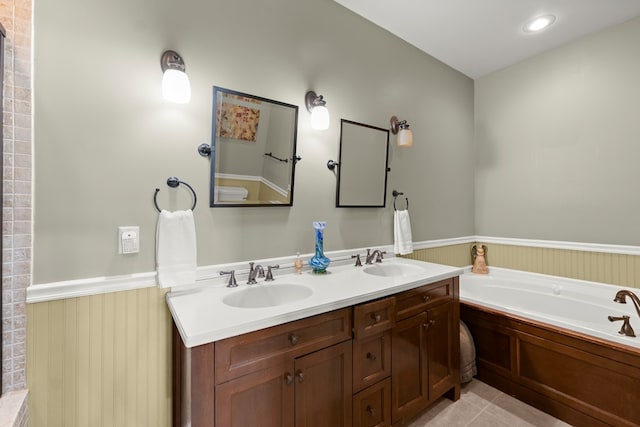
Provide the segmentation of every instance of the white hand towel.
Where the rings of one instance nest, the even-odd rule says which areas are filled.
[[[157,227],[156,244],[156,261],[159,287],[168,287],[195,283],[197,265],[195,224],[192,210],[170,212],[163,209],[159,215]]]
[[[399,211],[397,209],[394,213],[394,251],[396,254],[405,255],[413,252],[413,247],[411,227],[408,209]]]

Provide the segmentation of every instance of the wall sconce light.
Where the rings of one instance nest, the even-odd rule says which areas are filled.
[[[330,120],[329,112],[326,106],[326,101],[324,100],[322,95],[318,95],[313,91],[307,91],[305,98],[306,109],[311,113],[311,128],[318,130],[325,130],[329,128]]]
[[[161,67],[163,72],[162,89],[164,99],[171,102],[180,103],[189,103],[191,96],[191,89],[189,79],[185,71],[185,65],[183,60],[179,54],[171,50],[166,50],[161,57]]]
[[[400,121],[395,115],[390,118],[391,130],[393,134],[397,134],[397,138],[396,142],[398,147],[411,147],[413,144],[413,136],[412,132],[409,128],[409,124],[404,120]]]

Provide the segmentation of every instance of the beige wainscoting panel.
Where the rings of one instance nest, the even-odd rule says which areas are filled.
[[[500,244],[493,243],[487,245],[486,259],[489,267],[493,266],[558,276],[604,283],[628,287],[640,288],[640,256],[634,255],[597,252]],[[415,250],[413,254],[405,256],[408,258],[460,267],[471,265],[471,243]]]
[[[640,286],[640,257],[636,255],[618,254],[587,251],[495,244],[489,244],[486,256],[489,266],[494,266],[591,281],[636,288]]]
[[[165,291],[154,288],[143,289],[38,303],[28,305],[27,379],[29,391],[30,427],[119,426],[171,426],[171,317],[165,302]]]
[[[471,248],[472,244],[461,244],[441,247],[421,249],[416,250],[411,254],[404,257],[421,261],[431,262],[459,267],[467,266],[471,264]]]

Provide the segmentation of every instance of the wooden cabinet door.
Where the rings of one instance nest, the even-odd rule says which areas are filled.
[[[424,312],[397,323],[392,336],[392,420],[395,425],[404,418],[408,418],[416,414],[428,404],[428,364],[426,346],[426,336],[428,325],[428,313]]]
[[[350,340],[296,359],[295,364],[295,427],[351,427],[352,423],[352,344]]]
[[[459,323],[455,321],[454,303],[450,302],[431,309],[427,313],[428,318],[427,341],[428,373],[429,394],[432,400],[438,397],[455,386],[459,384],[459,358],[455,356],[459,345]]]
[[[290,362],[279,365],[256,372],[216,386],[215,407],[216,426],[233,427],[259,426],[264,427],[294,427],[294,364],[292,359]]]

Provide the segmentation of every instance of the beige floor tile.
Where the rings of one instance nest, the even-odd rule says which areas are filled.
[[[486,412],[495,415],[504,422],[511,426],[555,427],[558,421],[556,418],[508,395],[502,393],[487,407]]]
[[[507,423],[496,415],[483,411],[475,418],[468,424],[468,427],[514,427],[516,426]]]
[[[456,402],[453,402],[447,399],[441,399],[428,411],[409,425],[409,427],[466,427],[472,420],[478,416],[480,409],[476,406],[461,399]]]
[[[463,386],[461,392],[461,399],[476,406],[480,409],[484,409],[495,399],[502,393],[500,391],[478,380],[473,380]]]
[[[571,426],[508,395],[486,384],[475,379],[462,387],[460,400],[454,402],[445,398],[440,399],[418,418],[411,422],[407,427],[527,427],[531,426],[540,427],[571,427]]]

